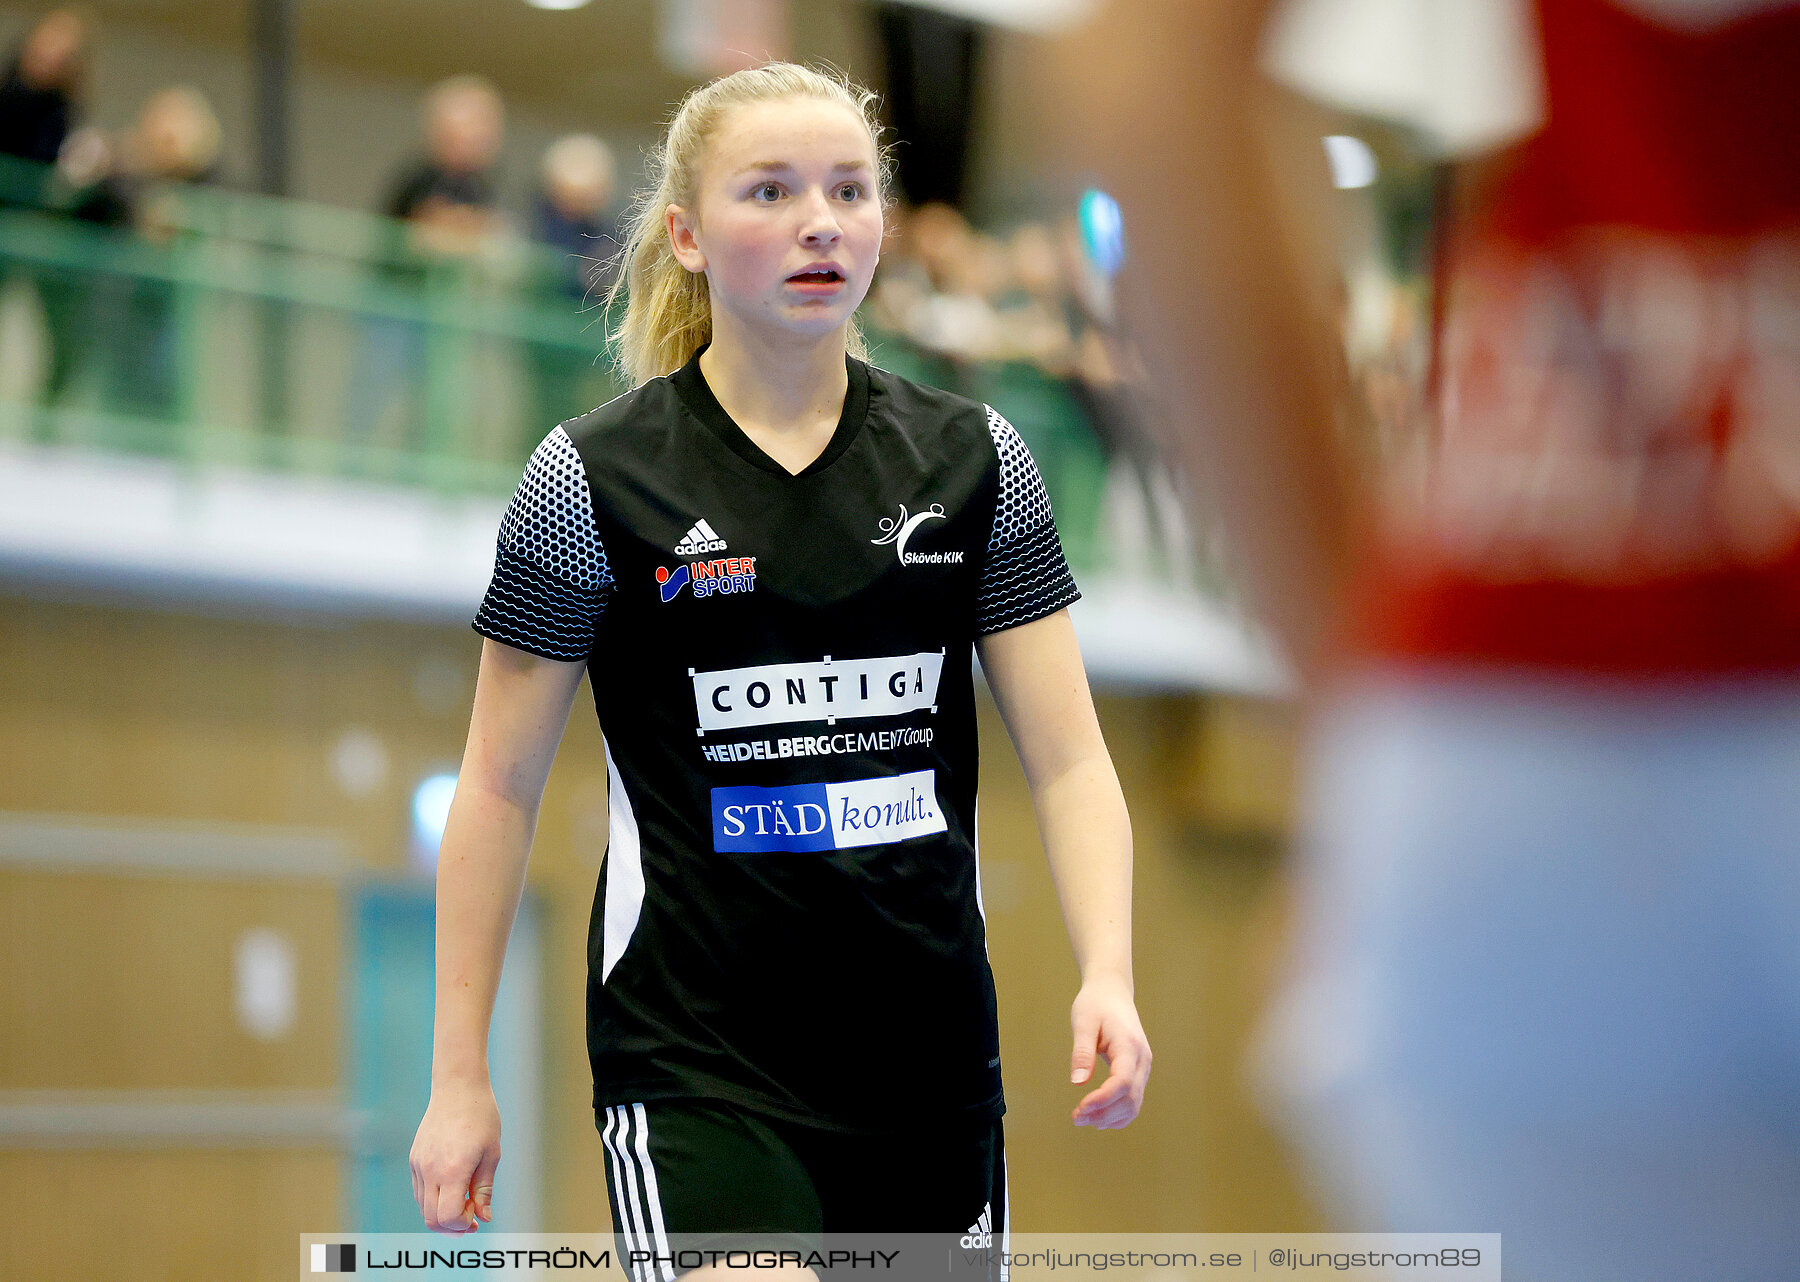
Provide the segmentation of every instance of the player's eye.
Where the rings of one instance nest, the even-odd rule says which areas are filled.
[[[766,182],[757,186],[752,193],[753,199],[767,203],[779,199],[781,192],[780,186],[773,182]]]
[[[851,202],[861,199],[864,194],[862,185],[854,182],[841,184],[837,191],[838,198],[847,202]]]

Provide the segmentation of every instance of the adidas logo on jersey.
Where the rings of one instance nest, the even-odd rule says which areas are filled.
[[[703,517],[693,525],[683,538],[673,549],[675,554],[685,556],[727,550],[727,544]]]

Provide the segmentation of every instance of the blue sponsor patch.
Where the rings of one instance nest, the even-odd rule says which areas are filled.
[[[825,851],[891,843],[946,830],[945,821],[936,796],[934,771],[927,770],[901,775],[842,782],[792,785],[772,788],[746,786],[715,788],[711,791],[714,848],[721,853]]]

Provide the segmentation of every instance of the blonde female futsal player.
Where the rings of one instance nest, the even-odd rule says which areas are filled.
[[[1112,1072],[1074,1108],[1076,1124],[1122,1128],[1139,1112],[1151,1056],[1132,998],[1129,817],[1094,712],[1066,607],[1077,598],[1037,470],[1015,430],[993,410],[869,366],[852,315],[869,287],[883,241],[882,163],[869,93],[800,66],[773,63],[697,89],[676,112],[625,249],[629,309],[617,338],[634,391],[553,431],[537,450],[501,526],[494,579],[474,625],[486,640],[466,754],[440,857],[433,1095],[411,1154],[416,1197],[431,1228],[462,1233],[489,1217],[501,1129],[484,1054],[490,1013],[543,786],[582,671],[588,671],[609,748],[610,840],[590,938],[589,1045],[615,1225],[629,1246],[657,1250],[672,1233],[1005,1230],[1003,1095],[976,854],[977,746],[971,648],[982,665],[1024,765],[1083,982],[1073,1004],[1072,1082],[1086,1082],[1098,1052]]]

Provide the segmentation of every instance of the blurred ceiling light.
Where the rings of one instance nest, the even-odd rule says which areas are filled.
[[[658,52],[664,66],[685,76],[708,77],[791,56],[792,17],[789,0],[659,0]]]
[[[438,854],[457,784],[457,775],[449,773],[439,773],[426,777],[416,788],[413,800],[413,845],[415,858],[421,867],[429,871],[435,870]]]
[[[1078,208],[1078,218],[1085,251],[1090,261],[1101,273],[1110,278],[1116,274],[1124,264],[1126,250],[1121,209],[1115,198],[1100,189],[1088,189],[1081,197]]]
[[[591,0],[525,0],[530,6],[545,10],[560,11],[578,9],[588,4]]]
[[[1359,138],[1348,135],[1329,135],[1322,139],[1331,169],[1334,186],[1339,189],[1356,189],[1368,187],[1375,182],[1378,174],[1377,159],[1368,144]]]

